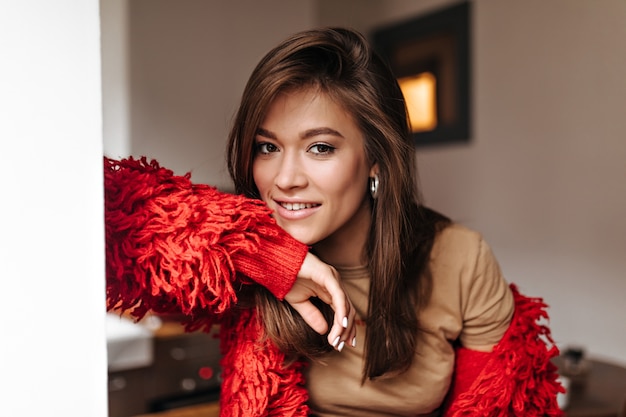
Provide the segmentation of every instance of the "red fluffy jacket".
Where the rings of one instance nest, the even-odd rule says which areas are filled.
[[[255,309],[237,307],[237,291],[243,286],[257,283],[269,289],[277,298],[282,299],[291,287],[308,249],[276,225],[267,207],[260,201],[221,192],[210,186],[190,183],[190,175],[177,176],[154,161],[129,159],[118,161],[104,158],[107,301],[108,310],[128,311],[139,320],[148,312],[183,315],[187,330],[209,329],[215,324],[220,323],[223,377],[221,388],[220,416],[308,416],[307,394],[303,372],[307,362],[300,361],[288,366],[284,365],[285,356],[264,336],[264,330]],[[541,299],[522,296],[512,284],[516,308],[510,327],[492,352],[486,353],[458,347],[453,382],[441,413],[446,417],[526,416],[563,416],[556,402],[556,393],[564,391],[558,382],[556,368],[550,360],[559,353],[545,324],[547,320],[546,306]]]

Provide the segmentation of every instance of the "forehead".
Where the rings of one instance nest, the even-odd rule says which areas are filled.
[[[352,113],[337,98],[317,87],[308,87],[287,90],[278,94],[269,105],[261,126],[265,128],[267,124],[277,124],[285,126],[299,124],[308,121],[309,123],[334,124],[344,125],[348,124],[350,128],[359,130]]]

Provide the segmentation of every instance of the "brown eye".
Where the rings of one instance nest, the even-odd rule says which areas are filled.
[[[266,142],[261,142],[263,143],[257,143],[256,146],[256,152],[262,154],[267,154],[271,153],[279,151],[278,150],[278,148],[274,145],[270,143]]]
[[[333,146],[327,144],[321,143],[320,143],[312,145],[308,150],[314,154],[321,155],[327,155],[333,153],[335,149]]]

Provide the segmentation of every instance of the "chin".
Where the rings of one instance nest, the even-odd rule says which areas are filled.
[[[292,235],[293,237],[301,243],[302,243],[308,246],[311,246],[318,242],[319,240],[306,237],[304,237],[302,238],[296,235]]]
[[[317,239],[309,234],[311,233],[306,233],[302,231],[295,230],[291,230],[288,228],[284,228],[286,232],[290,234],[290,235],[301,243],[305,244],[306,245],[311,246],[316,243],[320,241]]]

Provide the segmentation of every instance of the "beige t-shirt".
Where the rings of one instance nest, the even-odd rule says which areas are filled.
[[[408,371],[392,378],[366,382],[361,386],[363,343],[366,329],[362,324],[357,327],[357,348],[346,346],[341,353],[333,351],[324,358],[325,364],[311,363],[307,377],[312,413],[317,416],[436,416],[450,385],[454,362],[453,341],[458,340],[466,347],[494,344],[498,342],[510,323],[514,307],[512,294],[489,247],[479,234],[454,223],[442,231],[436,239],[431,253],[430,268],[433,278],[431,299],[420,315],[419,322],[426,332],[419,340],[412,366]],[[339,269],[344,285],[357,311],[357,318],[365,319],[367,311],[370,276],[366,267]]]

